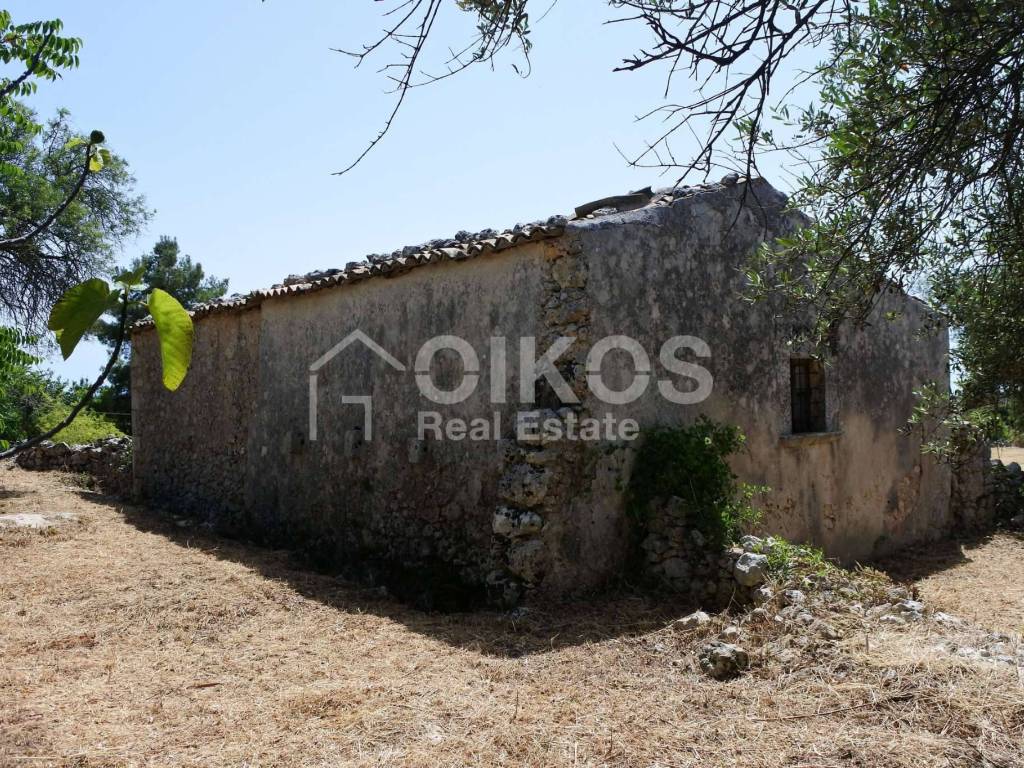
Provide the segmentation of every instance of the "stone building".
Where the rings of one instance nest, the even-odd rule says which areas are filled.
[[[793,540],[810,541],[843,560],[864,559],[946,532],[952,523],[949,471],[921,455],[916,438],[900,433],[912,409],[914,389],[929,381],[948,382],[946,332],[916,335],[927,315],[923,303],[898,292],[886,296],[879,311],[896,315],[841,334],[834,355],[821,362],[791,347],[792,327],[776,319],[771,304],[743,302],[744,263],[758,244],[796,225],[783,196],[761,180],[632,194],[577,208],[577,215],[416,246],[198,308],[193,363],[184,385],[174,393],[162,389],[156,333],[145,325],[134,329],[132,370],[135,490],[143,497],[191,510],[230,532],[302,549],[331,568],[378,575],[401,588],[435,584],[475,597],[563,596],[600,587],[624,571],[637,545],[622,500],[633,454],[631,428],[690,423],[700,415],[741,426],[749,440],[732,465],[742,480],[770,486],[763,528]],[[596,440],[551,439],[537,421],[612,426]],[[557,356],[548,370],[542,355],[554,345]],[[535,382],[529,365],[539,357],[540,375]]]

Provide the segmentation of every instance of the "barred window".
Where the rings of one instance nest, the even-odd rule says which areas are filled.
[[[811,358],[792,358],[791,363],[791,391],[792,431],[794,433],[826,432],[825,383],[824,369],[821,361]]]

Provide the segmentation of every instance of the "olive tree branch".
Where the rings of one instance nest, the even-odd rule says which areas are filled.
[[[504,0],[499,3],[462,3],[458,5],[475,5],[480,19],[475,37],[461,48],[449,47],[449,57],[443,64],[445,71],[439,75],[417,70],[440,12],[451,0],[404,0],[382,15],[395,18],[378,37],[362,46],[360,51],[332,49],[355,59],[356,68],[390,42],[398,51],[397,60],[384,65],[379,71],[394,84],[395,101],[380,131],[348,166],[333,175],[343,175],[355,168],[389,133],[411,89],[449,78],[476,64],[493,62],[498,53],[516,40],[520,41],[523,53],[529,63],[529,46],[526,8],[528,0]]]

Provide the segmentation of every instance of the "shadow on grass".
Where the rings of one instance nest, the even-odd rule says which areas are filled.
[[[692,612],[696,606],[690,601],[668,596],[656,596],[623,586],[595,596],[570,603],[532,607],[524,611],[501,612],[493,610],[448,613],[423,611],[402,603],[382,588],[367,586],[334,574],[319,572],[293,551],[268,548],[251,542],[228,538],[196,525],[181,526],[166,513],[87,491],[78,491],[83,498],[115,508],[127,522],[144,532],[158,534],[181,546],[201,550],[223,560],[243,564],[269,579],[285,583],[303,596],[345,613],[371,613],[400,623],[412,630],[455,646],[494,656],[515,657],[549,652],[560,648],[640,635],[664,627],[669,621]]]
[[[871,566],[885,573],[896,581],[908,583],[920,580],[932,575],[972,562],[974,558],[973,551],[989,542],[996,532],[1024,539],[1022,532],[999,528],[983,533],[955,536],[945,539],[912,546],[871,564]]]

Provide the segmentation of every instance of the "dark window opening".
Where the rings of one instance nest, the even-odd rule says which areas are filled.
[[[812,358],[791,359],[791,390],[792,430],[793,434],[820,432],[826,432],[825,378],[823,365],[820,361]]]

